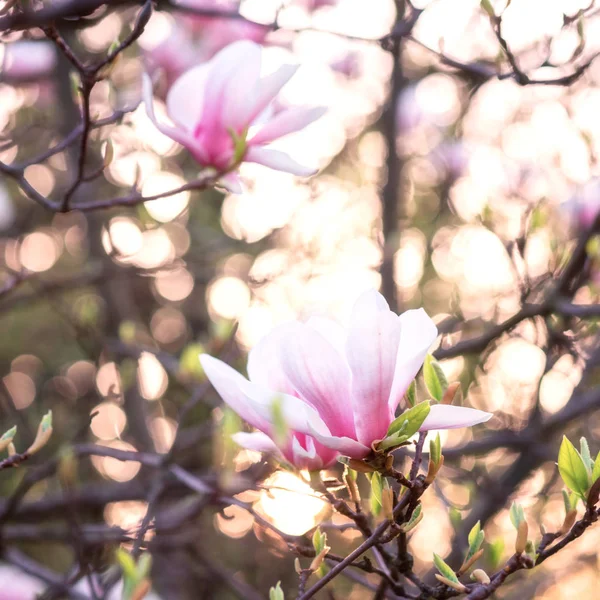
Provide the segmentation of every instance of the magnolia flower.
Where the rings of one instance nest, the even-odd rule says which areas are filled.
[[[228,46],[208,62],[190,69],[175,82],[167,96],[167,111],[176,127],[161,124],[155,117],[152,100],[152,85],[148,76],[144,76],[144,99],[149,116],[160,131],[186,147],[200,164],[228,174],[223,183],[234,190],[239,189],[239,183],[231,171],[242,161],[258,163],[279,170],[302,176],[314,174],[315,170],[301,166],[285,153],[268,147],[269,142],[302,129],[320,117],[324,112],[323,108],[294,107],[280,112],[257,127],[257,131],[249,134],[250,127],[256,123],[259,116],[264,117],[273,99],[296,71],[299,66],[285,65],[269,76],[260,77],[262,47],[250,41],[240,41]]]
[[[433,322],[422,309],[408,311],[399,316],[392,312],[382,295],[372,290],[362,294],[354,305],[348,328],[326,318],[312,318],[305,323],[295,322],[279,326],[250,351],[248,362],[249,381],[224,363],[205,354],[200,357],[205,373],[225,402],[261,433],[239,434],[236,440],[243,446],[265,451],[274,450],[274,414],[279,414],[290,429],[292,438],[288,443],[315,459],[321,456],[322,447],[337,451],[352,458],[363,458],[371,452],[372,444],[384,438],[407,388],[420,370],[429,348],[437,336],[437,330]],[[474,409],[434,403],[420,430],[449,429],[470,426],[487,421],[492,414]]]
[[[31,80],[49,76],[56,65],[57,60],[55,48],[51,42],[43,42],[24,40],[8,44],[4,46],[4,54],[1,71],[2,76],[14,80]]]

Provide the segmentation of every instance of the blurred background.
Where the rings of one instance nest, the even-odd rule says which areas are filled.
[[[48,446],[21,468],[0,472],[1,552],[9,579],[32,560],[48,577],[36,585],[45,598],[71,597],[72,591],[48,580],[85,582],[86,569],[101,573],[113,563],[114,547],[130,541],[147,513],[151,522],[140,544],[152,549],[154,591],[164,599],[252,598],[246,584],[263,597],[279,579],[285,591],[297,589],[292,552],[255,517],[267,519],[288,535],[303,535],[332,514],[299,476],[223,441],[228,425],[218,397],[206,383],[197,358],[201,351],[219,355],[244,373],[246,351],[278,323],[319,313],[345,320],[357,294],[370,287],[381,288],[397,311],[423,306],[440,327],[440,357],[449,380],[461,380],[467,404],[496,414],[486,426],[442,433],[448,463],[423,501],[426,516],[410,540],[417,571],[429,570],[433,551],[445,557],[476,515],[485,522],[486,552],[482,564],[491,571],[510,555],[514,534],[507,511],[513,499],[523,504],[530,521],[557,530],[565,513],[554,461],[561,434],[588,436],[593,454],[600,449],[600,418],[595,405],[536,440],[539,459],[517,473],[511,467],[523,460],[523,446],[515,447],[507,435],[560,415],[582,385],[591,390],[595,381],[600,254],[597,236],[588,241],[588,258],[567,298],[569,306],[590,307],[586,318],[550,312],[519,320],[471,351],[456,345],[481,335],[544,298],[599,207],[600,87],[600,19],[589,0],[518,0],[490,3],[502,17],[502,37],[531,81],[567,78],[584,64],[580,75],[558,85],[520,83],[479,0],[415,0],[418,19],[398,49],[388,37],[403,17],[393,0],[236,0],[159,2],[142,36],[122,53],[91,93],[90,115],[109,124],[94,128],[89,137],[89,159],[102,162],[109,139],[113,155],[106,168],[79,188],[74,202],[118,196],[137,184],[144,195],[174,189],[198,176],[199,167],[185,149],[158,132],[139,103],[142,72],[154,74],[158,117],[167,118],[161,98],[179,75],[239,38],[263,43],[265,73],[286,62],[302,65],[278,98],[279,106],[327,105],[325,117],[277,144],[298,161],[322,169],[308,181],[251,164],[241,166],[244,193],[230,196],[218,190],[190,191],[131,207],[89,212],[51,213],[27,197],[20,182],[0,171],[0,420],[2,432],[17,424],[16,449],[27,447],[44,412],[54,411],[54,434]],[[38,28],[3,32],[0,47],[0,162],[24,167],[26,182],[45,197],[60,198],[72,180],[76,156],[73,144],[39,162],[38,158],[78,126],[81,112],[71,65]],[[592,529],[557,556],[500,589],[497,598],[590,599],[597,598],[599,529]],[[60,21],[60,32],[83,61],[99,60],[128,32],[140,6],[113,4],[83,18]],[[236,504],[201,502],[185,485],[167,485],[152,466],[85,451],[91,443],[111,449],[165,455],[200,476],[215,479],[255,514]],[[372,590],[341,576],[319,598],[373,598]],[[331,530],[328,537],[335,553],[344,555],[359,542],[355,530]],[[245,19],[194,14],[189,8],[240,12]],[[480,448],[472,444],[496,432],[509,442]],[[100,596],[79,586],[83,598]]]

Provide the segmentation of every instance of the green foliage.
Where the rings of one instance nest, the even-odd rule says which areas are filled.
[[[317,555],[324,549],[327,544],[327,534],[322,532],[318,526],[313,534],[312,538],[312,542],[314,550]]]
[[[580,437],[580,454],[588,472],[591,473],[593,468],[593,460],[592,460],[588,442],[585,437]]]
[[[510,520],[514,527],[518,530],[520,523],[525,520],[525,516],[523,507],[519,504],[513,501],[510,511]]]
[[[448,386],[448,382],[441,366],[431,355],[427,355],[424,362],[423,369],[424,382],[428,391],[432,398],[439,402],[441,402]]]
[[[123,573],[123,600],[129,600],[138,586],[149,577],[152,561],[152,557],[148,552],[141,555],[136,563],[134,557],[122,548],[118,548],[115,555],[117,561]]]
[[[471,530],[468,536],[469,549],[466,557],[464,562],[467,562],[475,553],[479,551],[483,543],[485,536],[484,532],[481,528],[480,522],[479,520]]]
[[[282,589],[281,588],[281,583],[282,582],[278,581],[275,587],[271,587],[269,591],[269,600],[285,600],[285,597]]]
[[[371,483],[371,488],[370,503],[371,513],[376,517],[381,513],[382,507],[382,500],[383,478],[379,472],[373,472],[370,479]]]
[[[565,513],[568,514],[572,510],[576,508],[578,497],[577,495],[573,493],[569,494],[564,488],[562,492],[563,494],[563,498],[565,509]]]
[[[10,442],[15,437],[17,430],[17,426],[14,426],[8,430],[1,436],[0,441],[5,442],[3,441],[8,441]]]
[[[407,403],[409,407],[414,407],[416,404],[416,379],[411,382],[408,388],[405,395]]]
[[[411,516],[409,520],[402,528],[403,532],[407,533],[413,529],[421,520],[423,516],[422,513],[422,505],[418,504]]]
[[[416,433],[423,423],[430,411],[430,406],[429,402],[422,402],[404,412],[391,423],[388,429],[386,438],[379,444],[379,448],[383,450],[400,445],[406,441]]]
[[[558,457],[558,468],[561,476],[566,486],[582,498],[584,498],[587,491],[590,485],[590,477],[583,458],[566,436],[563,436],[563,440],[560,447]]]
[[[204,380],[205,378],[203,369],[198,357],[206,351],[203,345],[199,343],[191,343],[184,348],[180,356],[179,363],[179,369],[182,374],[189,375],[200,380]]]
[[[441,441],[439,433],[437,433],[436,438],[430,441],[430,460],[436,465],[440,464],[441,456]]]
[[[600,478],[600,452],[599,452],[593,464],[592,472],[591,475],[591,479],[592,483],[595,483],[598,478]]]
[[[458,579],[455,573],[445,561],[438,555],[435,553],[433,554],[435,566],[441,575],[447,579],[454,582],[458,583]]]
[[[505,544],[502,538],[498,538],[492,542],[487,545],[487,554],[486,559],[489,564],[491,568],[496,569],[500,564],[505,548]]]

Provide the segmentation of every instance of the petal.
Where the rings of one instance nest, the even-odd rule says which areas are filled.
[[[343,326],[336,321],[324,317],[314,316],[309,319],[305,324],[309,327],[320,333],[338,352],[341,356],[345,356],[345,349],[346,331]]]
[[[206,89],[202,119],[205,129],[220,130],[232,125],[225,120],[227,116],[231,116],[231,108],[227,108],[230,114],[226,114],[226,109],[229,105],[228,98],[233,94],[243,93],[238,88],[238,81],[247,81],[246,69],[248,65],[252,78],[256,70],[256,60],[260,70],[260,46],[248,40],[241,40],[231,44],[216,54],[210,62],[210,71],[208,75],[208,84]],[[248,90],[244,96],[247,98]]]
[[[350,401],[350,372],[344,359],[322,335],[312,328],[300,323],[291,323],[288,327],[289,335],[284,341],[284,349],[280,358],[284,373],[295,391],[301,395],[311,406],[315,408],[333,435],[353,437],[355,433]]]
[[[324,446],[338,452],[343,455],[358,459],[363,458],[371,452],[371,448],[364,445],[354,439],[344,436],[335,436],[323,434],[313,429],[309,434]]]
[[[227,91],[223,108],[223,121],[226,127],[230,127],[239,133],[251,125],[252,119],[248,96],[257,87],[260,76],[262,47],[253,43],[247,43],[244,52],[244,57],[241,63],[240,68],[236,69],[235,76],[231,77],[227,85]]]
[[[245,157],[245,161],[264,165],[273,169],[290,173],[297,176],[306,177],[314,175],[319,169],[310,168],[299,164],[284,152],[270,148],[250,145]]]
[[[293,394],[294,390],[285,373],[281,364],[281,357],[285,350],[283,344],[293,333],[294,329],[288,322],[276,327],[259,341],[249,352],[247,368],[250,381],[259,385],[288,394]]]
[[[367,445],[385,436],[393,415],[388,403],[394,379],[397,353],[400,341],[401,323],[399,317],[390,310],[383,296],[374,290],[362,294],[356,302],[352,311],[346,348],[346,356],[352,372],[352,403],[358,440]]]
[[[250,95],[248,117],[248,123],[253,122],[267,107],[277,95],[282,88],[296,72],[300,65],[283,65],[275,72],[261,79],[257,82],[255,90],[251,91]]]
[[[144,102],[148,116],[160,132],[167,136],[194,152],[199,161],[208,162],[208,159],[203,148],[199,146],[194,138],[183,129],[179,129],[162,124],[157,119],[154,111],[152,82],[150,78],[147,74],[143,74],[142,79],[142,93]]]
[[[405,311],[399,318],[401,324],[400,333],[400,342],[398,347],[394,378],[389,400],[390,411],[394,412],[410,384],[416,376],[423,363],[429,349],[437,337],[437,327],[423,309]]]
[[[167,110],[170,118],[189,132],[193,133],[202,116],[205,92],[207,87],[208,76],[210,71],[210,63],[204,63],[188,70],[179,77],[173,84],[169,90],[166,100]]]
[[[243,448],[260,452],[271,453],[280,453],[276,445],[270,437],[264,433],[260,432],[246,433],[248,432],[239,432],[232,435],[232,438],[234,442]]]
[[[203,369],[211,383],[223,400],[227,404],[243,419],[251,425],[264,432],[270,431],[271,427],[270,419],[265,416],[265,412],[261,407],[257,407],[254,399],[249,397],[244,390],[244,382],[248,381],[230,366],[223,362],[204,353],[200,358]]]
[[[279,113],[267,123],[254,135],[250,141],[253,144],[266,144],[284,136],[303,129],[325,114],[327,108],[321,107],[315,107],[311,108],[303,107],[298,107],[285,110]]]
[[[219,179],[219,183],[229,192],[233,194],[242,194],[244,191],[244,187],[240,178],[237,173],[231,172]]]
[[[471,408],[448,405],[434,404],[419,431],[424,431],[444,429],[452,429],[473,426],[488,421],[493,415],[490,413]]]

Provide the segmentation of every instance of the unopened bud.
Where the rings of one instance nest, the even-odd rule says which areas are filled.
[[[567,513],[559,532],[562,536],[563,535],[569,532],[573,526],[575,522],[577,517],[577,512],[575,508]]]
[[[435,463],[430,459],[428,466],[428,472],[424,482],[427,484],[431,484],[434,480],[444,463],[444,457],[445,456],[441,455],[438,464]]]
[[[321,566],[328,551],[329,553],[330,547],[324,546],[322,550],[317,554],[309,566],[309,570],[314,572],[318,570]]]
[[[445,404],[448,405],[452,404],[454,400],[457,395],[457,393],[462,391],[460,382],[454,382],[449,385],[444,394],[442,398],[441,404]]]
[[[383,514],[388,521],[393,521],[394,518],[393,513],[393,491],[390,487],[382,490],[381,494],[382,510]]]
[[[484,570],[480,569],[475,569],[471,575],[471,579],[480,583],[486,585],[490,583],[490,578],[486,572]]]
[[[385,469],[387,470],[391,470],[393,467],[394,462],[394,458],[393,454],[388,454],[385,461]]]
[[[364,473],[371,473],[375,471],[375,469],[366,463],[360,460],[354,459],[350,459],[347,464],[351,468],[356,471]]]
[[[526,549],[527,545],[528,529],[528,523],[524,520],[519,523],[515,545],[515,550],[516,554],[522,554]]]
[[[466,587],[462,583],[453,581],[439,574],[435,574],[436,579],[447,586],[459,592],[464,593],[468,591]]]
[[[471,557],[462,564],[458,572],[460,574],[467,572],[472,565],[483,555],[484,551],[483,549],[479,549],[478,551],[474,553]]]
[[[356,504],[360,503],[361,499],[359,490],[357,485],[353,477],[346,473],[344,476],[344,481],[347,487],[351,500]]]
[[[114,147],[112,142],[110,139],[105,143],[103,164],[105,168],[109,166],[112,162],[114,157]]]
[[[15,446],[11,441],[8,445],[8,449],[7,447],[9,457],[16,455],[17,453]]]
[[[297,574],[300,574],[302,571],[302,569],[299,558],[296,557],[294,561],[294,567]]]

